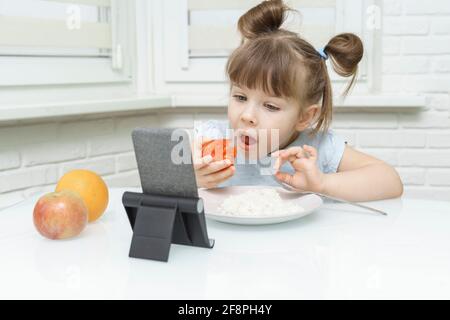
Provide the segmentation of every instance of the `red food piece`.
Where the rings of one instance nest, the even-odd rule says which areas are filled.
[[[220,161],[226,159],[230,159],[233,164],[237,154],[237,146],[231,146],[231,140],[225,139],[217,139],[215,140],[211,140],[205,141],[202,145],[202,158],[210,154],[214,161]]]

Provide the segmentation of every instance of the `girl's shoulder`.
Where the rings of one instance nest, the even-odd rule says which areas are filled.
[[[318,164],[322,171],[326,173],[332,173],[337,172],[338,167],[343,155],[347,142],[333,130],[322,131],[315,134],[312,133],[312,130],[305,130],[299,134],[296,140],[294,140],[288,147],[297,146],[309,145],[317,149],[318,155]]]
[[[322,146],[320,145],[326,146],[329,144],[333,144],[342,142],[346,143],[334,130],[321,131],[314,134],[312,129],[307,129],[309,130],[302,131],[298,136],[289,146],[302,146],[305,144],[315,146]]]

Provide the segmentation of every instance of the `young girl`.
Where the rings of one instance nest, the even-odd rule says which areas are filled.
[[[347,146],[345,141],[328,129],[332,116],[332,88],[325,61],[329,59],[335,71],[341,76],[352,77],[345,94],[349,92],[356,79],[357,67],[363,55],[362,41],[354,34],[341,34],[332,38],[323,50],[319,51],[295,33],[280,28],[289,9],[281,0],[263,1],[239,18],[238,28],[242,36],[241,45],[231,55],[227,64],[227,73],[230,80],[230,100],[228,108],[228,120],[237,140],[238,158],[234,164],[228,160],[214,161],[208,156],[201,158],[194,156],[194,166],[198,187],[208,188],[232,185],[278,185],[274,178],[297,189],[321,193],[353,201],[367,201],[398,197],[403,193],[403,185],[395,169],[384,162]],[[245,163],[241,165],[242,159],[249,159],[249,155],[254,148],[267,151],[265,155],[258,155],[260,163],[273,159],[275,175],[263,174],[260,165]],[[273,147],[270,132],[278,132],[278,146]]]

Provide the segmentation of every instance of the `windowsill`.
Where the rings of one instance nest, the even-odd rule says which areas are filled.
[[[338,108],[369,108],[385,110],[392,109],[411,109],[418,110],[426,108],[426,98],[421,95],[409,95],[405,94],[393,95],[385,95],[381,94],[379,95],[372,95],[348,96],[344,102],[342,102],[336,99],[335,106]]]
[[[375,110],[386,111],[398,109],[405,112],[408,108],[414,111],[419,111],[426,108],[426,97],[419,95],[381,95],[370,95],[350,96],[343,102],[336,98],[335,99],[334,106],[337,110],[354,109]],[[215,96],[192,96],[187,95],[183,96],[173,96],[173,106],[178,107],[227,107],[227,98]]]
[[[76,116],[93,114],[114,112],[137,111],[171,107],[172,103],[172,99],[168,96],[131,96],[131,97],[111,99],[68,102],[57,103],[39,104],[16,105],[8,107],[0,107],[0,122],[23,120],[32,120],[44,118],[72,116]]]
[[[116,112],[139,111],[154,109],[164,109],[176,107],[227,107],[227,98],[216,96],[206,96],[175,96],[172,98],[169,96],[135,96],[123,98],[86,101],[68,102],[58,103],[17,105],[9,107],[0,107],[0,123],[3,122],[23,120],[32,120],[46,118],[70,116],[78,116],[103,113]],[[424,96],[402,95],[369,95],[365,96],[349,96],[344,103],[336,100],[335,107],[338,110],[359,110],[394,111],[398,109],[405,111],[409,110],[418,111],[426,107],[426,100]]]

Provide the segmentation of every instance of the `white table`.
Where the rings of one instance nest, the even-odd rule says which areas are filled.
[[[109,208],[101,220],[88,226],[78,238],[64,241],[53,241],[45,239],[38,234],[32,223],[33,200],[0,212],[0,298],[75,298],[200,299],[246,299],[363,298],[450,298],[450,202],[443,202],[405,199],[376,202],[369,204],[389,212],[389,217],[379,216],[344,205],[330,203],[311,215],[292,222],[267,226],[236,226],[207,220],[209,236],[216,241],[215,247],[211,249],[172,245],[168,263],[128,258],[132,232],[121,202],[123,192],[137,189],[111,189]]]

